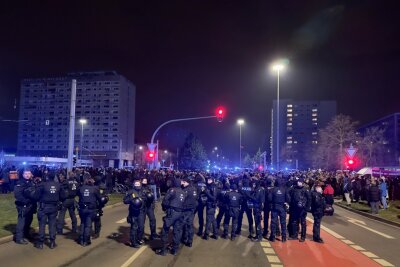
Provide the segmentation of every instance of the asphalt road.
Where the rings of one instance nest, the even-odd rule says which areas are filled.
[[[284,244],[280,242],[270,243],[266,241],[259,243],[254,243],[247,239],[247,220],[245,219],[241,237],[234,241],[220,239],[205,241],[196,236],[192,248],[183,247],[177,256],[168,255],[164,257],[156,255],[153,250],[160,245],[159,241],[153,241],[138,249],[132,248],[126,245],[129,239],[129,224],[124,220],[127,214],[127,206],[121,205],[104,211],[102,232],[100,238],[94,240],[91,246],[83,248],[74,242],[76,235],[57,236],[58,247],[52,251],[47,247],[43,250],[38,250],[31,244],[24,246],[17,245],[12,242],[0,245],[0,266],[38,266],[43,267],[52,266],[109,266],[124,267],[133,266],[137,267],[158,266],[163,267],[167,266],[182,267],[190,265],[194,267],[215,266],[221,267],[244,266],[377,266],[400,266],[400,254],[398,250],[400,243],[400,229],[359,216],[337,207],[335,216],[323,218],[324,231],[321,236],[326,240],[325,244],[318,244],[309,240],[311,235],[304,244],[297,241],[289,241]],[[158,229],[160,230],[163,212],[157,207],[156,217]],[[145,233],[150,233],[147,220]],[[313,223],[309,222],[309,234]],[[360,222],[354,220],[364,221],[365,225]]]

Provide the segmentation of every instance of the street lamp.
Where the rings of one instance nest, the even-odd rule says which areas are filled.
[[[272,71],[277,74],[277,118],[277,122],[276,145],[276,154],[277,152],[276,159],[276,165],[278,171],[279,169],[279,142],[279,130],[280,130],[279,126],[280,102],[279,103],[280,97],[280,72],[284,71],[286,67],[287,63],[287,60],[281,60],[274,62],[271,66]]]
[[[240,134],[239,139],[240,143],[239,152],[240,164],[240,168],[242,168],[242,154],[241,156],[242,148],[242,125],[244,125],[244,119],[239,119],[238,118],[237,123],[239,126],[240,131],[239,132]]]
[[[79,122],[81,125],[81,139],[80,141],[81,151],[79,155],[79,159],[80,161],[82,156],[83,150],[83,135],[84,125],[87,124],[87,120],[83,118],[81,118],[80,120],[79,118]]]

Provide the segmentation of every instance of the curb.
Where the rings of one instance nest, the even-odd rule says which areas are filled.
[[[334,203],[338,206],[349,211],[365,217],[384,223],[388,224],[393,226],[400,227],[400,223],[394,222],[377,216],[364,212],[356,210],[339,203]]]
[[[13,241],[14,235],[11,235],[7,236],[0,238],[0,245]],[[120,206],[124,203],[120,202],[119,202],[105,207],[104,206],[103,210],[110,209]],[[66,218],[65,221],[70,221],[70,218]],[[36,227],[35,229],[37,232],[38,228],[38,227]],[[79,216],[78,214],[77,217]]]

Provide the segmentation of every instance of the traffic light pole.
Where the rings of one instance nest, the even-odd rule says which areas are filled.
[[[170,120],[163,123],[155,130],[152,136],[150,145],[153,147],[155,147],[154,140],[156,136],[160,129],[166,125],[177,122],[188,121],[195,120],[206,119],[217,118],[216,114],[212,116],[194,117],[187,118],[177,119]],[[156,162],[155,162],[158,157],[158,142],[157,144],[157,148],[154,152],[156,153],[156,157],[155,155],[153,161],[152,165],[152,168],[154,168],[156,164]]]

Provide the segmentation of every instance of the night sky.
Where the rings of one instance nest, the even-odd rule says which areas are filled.
[[[87,1],[3,1],[0,6],[0,118],[16,119],[19,111],[13,109],[14,99],[19,97],[19,83],[22,78],[36,78],[61,75],[75,71],[115,70],[132,81],[137,87],[136,130],[137,142],[148,142],[154,129],[165,120],[189,116],[203,116],[212,114],[219,103],[228,109],[227,119],[221,124],[213,120],[176,124],[165,128],[160,134],[160,142],[170,150],[181,144],[186,133],[192,132],[200,137],[209,152],[216,145],[232,159],[238,158],[239,133],[236,121],[239,116],[247,120],[243,130],[244,152],[254,153],[258,148],[267,149],[270,130],[270,112],[272,101],[276,96],[276,78],[268,70],[268,63],[279,57],[287,57],[290,61],[289,69],[281,77],[281,97],[302,100],[337,100],[339,113],[348,114],[362,124],[400,110],[400,74],[400,21],[396,1],[252,1],[94,1]],[[0,147],[13,150],[16,145],[17,127],[12,124],[0,123]]]

